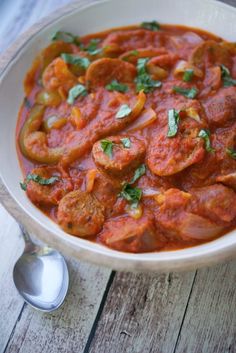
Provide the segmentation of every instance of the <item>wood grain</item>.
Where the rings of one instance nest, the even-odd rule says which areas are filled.
[[[214,268],[201,270],[198,271],[189,303],[188,308],[179,338],[175,353],[236,353],[236,293],[235,289],[236,279],[236,262],[232,262],[222,266],[218,266]]]
[[[7,353],[59,353],[78,353],[83,352],[88,337],[99,308],[111,271],[107,269],[100,268],[73,260],[69,260],[70,276],[70,283],[71,287],[65,302],[62,307],[55,312],[49,314],[45,314],[37,311],[26,305],[22,313],[20,318],[17,322],[11,337],[4,352]]]
[[[159,275],[117,273],[109,292],[105,306],[89,351],[91,353],[103,352],[122,353],[169,353],[173,352],[193,283],[195,274],[196,273],[192,272],[181,274],[174,273]]]

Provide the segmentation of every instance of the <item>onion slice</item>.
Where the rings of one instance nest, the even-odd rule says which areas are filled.
[[[142,130],[143,129],[154,122],[157,118],[156,112],[152,109],[151,108],[147,109],[144,109],[142,113],[140,115],[137,120],[136,120],[131,124],[127,127],[126,131],[129,132],[134,132],[138,130]]]

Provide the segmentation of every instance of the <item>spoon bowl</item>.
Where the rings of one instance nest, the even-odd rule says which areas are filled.
[[[25,248],[23,253],[14,266],[13,277],[14,283],[19,293],[28,304],[37,309],[45,312],[49,312],[58,309],[63,302],[67,293],[69,284],[69,277],[67,265],[63,256],[56,250],[46,246],[41,247],[33,243],[30,238],[29,235],[22,226],[20,226],[25,242]]]

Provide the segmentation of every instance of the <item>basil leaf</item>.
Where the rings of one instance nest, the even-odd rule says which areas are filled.
[[[83,49],[89,53],[89,54],[93,56],[93,55],[97,55],[98,53],[102,52],[102,48],[98,48],[98,44],[99,44],[101,40],[99,39],[91,39],[87,47],[86,47]]]
[[[54,41],[63,41],[67,43],[72,43],[78,45],[79,47],[81,43],[80,42],[79,38],[68,32],[61,31],[57,31],[56,33],[52,35],[51,40]]]
[[[81,57],[78,55],[73,55],[65,53],[63,53],[62,52],[61,57],[66,63],[78,66],[84,69],[87,69],[90,64],[90,60],[89,59],[85,57]]]
[[[54,176],[49,178],[45,178],[40,176],[36,174],[28,174],[25,179],[25,183],[20,183],[21,188],[25,191],[26,191],[28,182],[32,180],[33,181],[41,185],[50,185],[56,182],[57,181],[59,181],[59,177]]]
[[[211,147],[210,136],[210,131],[205,129],[201,129],[198,135],[198,136],[204,139],[205,141],[205,148],[207,152],[213,152],[215,151],[214,148]]]
[[[227,148],[226,151],[228,155],[234,159],[236,159],[236,150],[235,150],[232,148]]]
[[[81,84],[78,84],[70,89],[67,101],[68,103],[68,104],[72,105],[73,104],[75,99],[80,96],[85,96],[87,95],[87,91],[86,87]]]
[[[112,154],[114,143],[112,141],[104,139],[105,140],[101,140],[100,144],[102,149],[105,154],[109,156],[109,158],[112,158]]]
[[[121,140],[120,140],[122,144],[124,147],[125,148],[130,148],[131,146],[131,142],[129,138],[121,138]]]
[[[149,58],[139,58],[137,62],[137,72],[138,74],[135,80],[136,84],[136,91],[139,92],[143,89],[144,93],[148,93],[152,91],[156,88],[157,88],[161,87],[162,83],[159,81],[157,81],[153,80],[147,72],[146,67],[146,63],[148,62]]]
[[[117,113],[116,112],[116,117],[117,119],[121,119],[127,116],[131,113],[132,109],[126,104],[122,104],[124,105],[121,105]]]
[[[133,208],[137,208],[139,202],[142,196],[142,191],[140,188],[134,187],[127,183],[125,183],[122,190],[119,195],[119,196],[123,198],[129,202]]]
[[[194,70],[192,69],[186,69],[183,75],[183,81],[188,82],[190,82],[192,79],[194,75]]]
[[[236,86],[236,79],[234,79],[232,78],[229,70],[225,65],[221,65],[221,75],[223,82],[223,86],[225,87]]]
[[[179,115],[179,111],[175,110],[176,109],[172,109],[168,111],[168,128],[167,137],[173,137],[177,134],[179,121],[180,119]]]
[[[141,23],[141,27],[147,29],[147,30],[156,31],[160,30],[160,24],[156,21],[153,21],[149,22],[143,22]]]
[[[177,93],[178,93],[188,98],[193,99],[195,98],[198,93],[198,90],[196,88],[186,89],[188,88],[183,88],[178,86],[174,86],[173,89],[174,92]]]
[[[120,83],[116,80],[113,80],[110,84],[106,85],[106,87],[105,88],[110,91],[116,91],[124,93],[127,92],[128,88],[128,86],[124,84]]]
[[[137,169],[136,169],[133,177],[131,181],[130,180],[130,184],[134,184],[138,179],[146,173],[146,168],[145,164],[140,165]]]

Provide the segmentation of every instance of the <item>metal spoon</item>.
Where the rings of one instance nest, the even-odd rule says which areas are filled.
[[[33,243],[28,233],[23,226],[19,224],[25,243],[25,248],[23,253],[14,266],[13,275],[14,283],[19,293],[28,304],[35,308],[45,312],[49,312],[57,309],[63,302],[67,293],[69,284],[69,277],[67,265],[62,255],[57,251],[46,246],[41,247]]]

